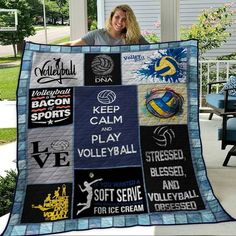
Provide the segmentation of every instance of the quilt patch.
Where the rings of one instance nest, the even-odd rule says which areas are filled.
[[[236,90],[233,88],[236,88],[236,77],[234,76],[230,76],[230,77],[229,79],[219,93],[222,94],[224,94],[224,90],[229,89],[230,89],[228,92],[229,95],[236,96]]]
[[[82,46],[72,47],[66,46],[44,45],[26,42],[23,54],[17,92],[17,114],[18,128],[17,149],[18,179],[14,202],[7,227],[4,232],[4,236],[23,235],[40,235],[98,228],[139,226],[226,222],[234,220],[222,207],[212,190],[207,176],[202,154],[202,149],[199,131],[198,108],[198,46],[195,40],[170,42],[146,45],[114,46]]]

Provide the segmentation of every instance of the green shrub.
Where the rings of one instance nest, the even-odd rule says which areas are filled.
[[[0,216],[4,215],[10,212],[13,200],[14,193],[16,184],[17,175],[16,171],[12,170],[7,171],[5,172],[7,173],[5,177],[0,176]]]
[[[154,32],[153,32],[146,31],[142,32],[143,37],[150,43],[155,43],[160,42],[160,37]]]
[[[236,60],[236,52],[232,53],[227,55],[219,56],[218,55],[217,60]]]
[[[228,38],[231,36],[231,32],[229,32],[229,28],[233,23],[234,10],[232,9],[233,3],[227,3],[217,8],[211,8],[203,10],[201,14],[198,18],[197,24],[192,24],[190,28],[181,28],[181,39],[193,39],[191,38],[197,39],[199,43],[199,47],[200,57],[206,52],[213,49],[218,48],[224,43],[227,42]]]

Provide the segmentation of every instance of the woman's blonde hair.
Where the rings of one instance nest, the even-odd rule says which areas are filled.
[[[123,34],[122,37],[123,37],[126,44],[138,44],[140,39],[141,33],[140,28],[135,15],[133,11],[130,7],[130,6],[125,4],[123,5],[119,5],[114,8],[111,12],[106,22],[106,30],[109,32],[111,30],[112,26],[111,24],[113,15],[114,15],[117,10],[121,10],[126,13],[126,28],[122,34]]]

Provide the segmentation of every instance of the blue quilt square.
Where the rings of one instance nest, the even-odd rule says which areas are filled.
[[[136,166],[141,164],[139,140],[139,133],[137,111],[137,95],[136,86],[126,86],[122,88],[121,86],[116,86],[106,87],[101,86],[97,87],[78,87],[75,91],[75,130],[74,147],[75,159],[74,163],[76,168],[99,168],[103,167]]]

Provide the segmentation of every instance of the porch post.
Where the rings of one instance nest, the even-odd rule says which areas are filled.
[[[79,38],[83,36],[88,30],[87,8],[87,0],[69,0],[69,6],[70,24],[70,40],[74,40]]]
[[[161,41],[175,41],[180,39],[179,34],[179,1],[181,0],[161,0]]]
[[[104,0],[97,0],[97,24],[99,25],[97,25],[99,29],[104,28],[105,24],[105,9]]]

